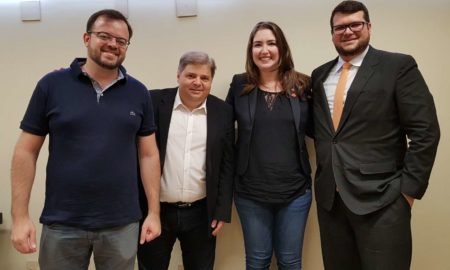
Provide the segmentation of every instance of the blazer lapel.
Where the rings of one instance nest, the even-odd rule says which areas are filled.
[[[256,87],[247,95],[246,96],[248,97],[249,107],[250,122],[252,123],[252,127],[253,126],[256,109],[257,97],[257,89]]]
[[[300,126],[301,114],[300,107],[299,98],[295,97],[290,97],[289,100],[290,102],[293,115],[296,129],[297,133],[298,133],[301,131],[299,130]]]

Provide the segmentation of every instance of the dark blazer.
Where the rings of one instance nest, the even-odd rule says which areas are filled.
[[[319,205],[328,210],[332,208],[336,186],[342,199],[349,209],[357,214],[366,214],[380,209],[393,201],[403,193],[419,199],[424,195],[436,154],[440,133],[433,99],[415,61],[411,56],[377,50],[370,47],[349,89],[340,123],[335,133],[323,85],[332,67],[337,63],[337,58],[315,69],[312,74],[314,109],[315,142],[317,162],[315,185],[316,199]]]
[[[231,222],[232,190],[234,169],[233,168],[234,162],[233,158],[234,128],[232,118],[232,108],[223,101],[213,95],[209,95],[206,102],[207,112],[207,130],[206,153],[206,194],[208,214],[209,220],[216,219],[220,221]],[[156,137],[160,155],[161,171],[164,165],[168,135],[172,112],[176,94],[178,88],[169,88],[160,90],[151,90],[150,92],[154,108],[155,118],[155,122],[157,126]]]
[[[247,169],[249,158],[249,154],[257,100],[257,93],[256,89],[245,95],[241,95],[247,81],[246,74],[238,74],[233,76],[229,91],[226,100],[233,107],[234,113],[234,118],[237,122],[238,126],[237,131],[236,154],[236,175],[243,175]],[[305,175],[309,177],[311,172],[307,149],[305,143],[305,136],[307,132],[310,137],[312,130],[312,116],[310,111],[311,107],[306,97],[291,97],[290,102],[297,132],[298,143],[299,147],[301,165]]]

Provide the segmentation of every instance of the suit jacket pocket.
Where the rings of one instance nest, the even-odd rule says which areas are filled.
[[[389,161],[385,162],[369,163],[364,164],[360,164],[360,170],[361,174],[375,174],[392,173],[396,171],[397,169],[396,162],[394,161]]]

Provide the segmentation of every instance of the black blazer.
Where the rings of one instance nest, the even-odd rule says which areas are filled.
[[[234,115],[234,119],[237,123],[236,162],[236,173],[239,177],[246,172],[248,166],[250,146],[252,135],[257,98],[257,93],[256,89],[245,95],[241,95],[247,81],[246,74],[238,74],[233,76],[229,91],[226,100],[233,107]],[[311,171],[307,149],[305,143],[305,135],[311,136],[312,130],[312,116],[310,110],[311,107],[306,97],[293,97],[289,99],[297,131],[297,135],[300,155],[301,166],[307,177],[310,177]]]
[[[424,195],[436,154],[440,133],[433,99],[415,61],[411,56],[377,50],[370,47],[349,89],[340,123],[335,133],[323,85],[332,67],[337,63],[337,58],[315,69],[312,74],[314,109],[315,142],[317,162],[315,185],[317,203],[325,209],[331,209],[337,185],[340,196],[349,209],[357,214],[366,214],[377,210],[387,205],[404,193],[418,199]],[[410,141],[408,148],[407,136]]]
[[[233,157],[234,130],[232,118],[232,108],[223,101],[213,95],[209,95],[206,102],[207,112],[207,130],[206,153],[206,179],[207,207],[209,220],[216,219],[220,221],[231,222],[232,189],[234,172],[233,167],[234,162]],[[170,88],[159,90],[151,90],[150,92],[154,108],[155,118],[155,122],[157,126],[156,137],[160,155],[161,171],[164,165],[168,134],[175,97],[178,88]]]

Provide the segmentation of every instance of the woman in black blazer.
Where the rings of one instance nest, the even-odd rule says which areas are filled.
[[[301,269],[301,256],[304,231],[311,202],[311,182],[309,160],[304,140],[305,134],[311,130],[310,95],[310,77],[295,71],[290,50],[282,30],[274,22],[260,22],[252,29],[247,48],[246,73],[233,76],[226,101],[234,107],[234,117],[237,122],[238,135],[236,145],[235,202],[242,226],[245,244],[247,269],[269,269],[271,258],[274,251],[277,259],[278,269]]]

